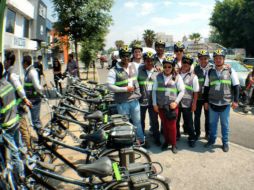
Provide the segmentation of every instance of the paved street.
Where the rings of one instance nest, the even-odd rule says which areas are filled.
[[[236,111],[231,110],[230,121],[230,128],[231,126],[230,133],[230,141],[236,144],[249,148],[254,149],[254,137],[253,139],[254,131],[254,115],[248,115],[243,113],[239,111],[235,112]],[[107,76],[108,70],[106,69],[101,69],[99,65],[98,68],[98,73],[99,79],[101,83],[105,83],[107,80]],[[204,121],[204,115],[202,115],[202,124]],[[218,128],[218,133],[220,136],[220,128]]]
[[[198,189],[211,190],[252,190],[254,185],[254,150],[246,148],[245,147],[230,143],[230,151],[224,154],[220,147],[221,143],[219,139],[213,149],[208,149],[204,148],[205,140],[201,139],[195,148],[189,148],[187,144],[187,137],[183,136],[181,140],[177,145],[179,153],[175,155],[169,150],[162,152],[160,148],[151,143],[151,147],[149,149],[150,154],[153,161],[161,163],[164,170],[162,175],[170,179],[170,185],[172,190],[194,190]],[[84,158],[83,154],[64,148],[59,150],[60,153],[72,162],[77,164],[81,163]],[[56,172],[64,176],[80,179],[73,170],[68,167],[59,160],[53,163],[58,165]],[[63,190],[78,190],[79,188],[63,183],[58,183],[53,182],[56,188]],[[98,69],[98,75],[101,81],[106,82],[106,75],[107,71]],[[70,128],[75,134],[79,135],[80,131],[78,125],[71,125]],[[237,116],[239,120],[243,120],[243,117],[247,117],[234,113],[232,114],[236,124]],[[70,145],[74,145],[73,141],[68,135],[64,140],[64,142]],[[42,110],[42,115],[48,112],[48,108],[44,105]],[[251,128],[250,123],[248,126],[242,127],[242,129]],[[249,131],[243,130],[246,135]],[[235,131],[235,125],[231,128]],[[238,121],[238,123],[243,123],[243,121]],[[50,80],[50,76],[46,78]],[[250,130],[249,133],[254,134]],[[248,118],[252,118],[250,115]],[[241,133],[242,136],[245,136]]]

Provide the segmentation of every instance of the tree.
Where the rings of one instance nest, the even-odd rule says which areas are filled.
[[[77,0],[73,1],[65,0],[53,0],[55,10],[58,16],[58,21],[54,25],[54,26],[60,35],[67,35],[74,41],[76,58],[78,62],[78,52],[77,48],[78,46],[78,42],[85,41],[89,39],[97,36],[102,30],[105,31],[105,28],[109,27],[112,21],[111,17],[109,13],[113,3],[113,0]]]
[[[130,46],[129,44],[130,48],[132,48],[134,44],[135,46],[137,44],[142,45],[142,42],[141,41],[136,39],[137,40],[133,40],[130,44]]]
[[[194,43],[198,43],[200,41],[201,37],[202,36],[198,33],[193,33],[189,35],[189,39],[194,41]]]
[[[123,48],[124,42],[123,40],[122,40],[117,40],[116,42],[115,40],[115,45],[118,51],[122,46]]]
[[[223,46],[234,48],[232,47],[239,48],[245,48],[248,55],[254,55],[254,42],[253,44],[254,38],[254,0],[226,0],[222,1],[217,1],[210,20],[210,25],[215,29],[211,34],[210,39],[217,40],[221,42]]]
[[[145,42],[147,47],[152,47],[153,43],[155,39],[156,34],[155,33],[153,30],[148,29],[146,30],[145,30],[143,34],[143,38]]]

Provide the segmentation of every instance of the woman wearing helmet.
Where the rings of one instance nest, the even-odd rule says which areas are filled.
[[[163,72],[158,74],[154,82],[152,95],[153,97],[153,103],[154,111],[159,113],[162,123],[165,142],[162,146],[162,150],[166,150],[170,144],[172,146],[172,151],[174,154],[177,153],[176,144],[176,123],[178,111],[178,105],[184,95],[184,89],[185,89],[183,81],[179,74],[175,73],[175,63],[173,57],[167,56],[163,61]]]

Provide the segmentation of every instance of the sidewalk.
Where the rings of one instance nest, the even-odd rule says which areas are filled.
[[[169,150],[162,152],[160,148],[155,146],[149,136],[146,140],[150,141],[151,147],[149,150],[151,153],[151,157],[153,161],[161,163],[164,170],[162,175],[169,178],[171,182],[170,185],[172,190],[195,190],[199,189],[206,190],[252,190],[254,186],[254,150],[246,148],[230,143],[230,149],[228,153],[224,153],[220,147],[222,142],[219,138],[213,149],[207,149],[203,147],[207,140],[202,139],[198,141],[195,148],[189,148],[187,144],[187,137],[183,135],[180,141],[177,142],[178,152],[176,155]],[[79,162],[84,159],[84,155],[62,148],[61,153],[73,162]],[[58,162],[55,162],[61,164],[61,168],[58,168],[58,172],[65,176],[76,178],[80,178],[72,170]],[[78,189],[77,187],[60,184],[57,189]],[[78,126],[72,125],[70,129],[78,134]],[[68,143],[73,142],[69,137],[63,140]],[[50,81],[50,77],[54,76],[50,72],[47,76],[47,80]],[[47,109],[43,108],[47,113]]]

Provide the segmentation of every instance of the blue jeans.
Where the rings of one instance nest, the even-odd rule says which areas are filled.
[[[118,103],[117,105],[117,109],[119,114],[126,115],[131,119],[133,124],[136,128],[136,134],[139,141],[144,142],[145,138],[144,139],[144,134],[141,126],[140,109],[140,105],[138,100],[133,100],[129,102]]]
[[[33,126],[36,131],[41,128],[40,114],[41,106],[41,101],[35,103],[33,103],[33,107],[31,108],[30,108],[32,123]]]
[[[209,106],[209,119],[210,135],[209,140],[211,143],[215,143],[217,136],[217,127],[219,119],[220,119],[221,127],[222,139],[222,143],[224,144],[228,144],[229,126],[229,119],[230,109],[230,105],[228,105],[225,109],[225,110],[221,112],[217,112],[215,111]]]
[[[22,160],[21,160],[18,148],[20,148],[22,144],[21,141],[21,135],[18,126],[14,126],[13,128],[6,130],[4,134],[3,135],[9,140],[11,144],[15,146],[16,147],[8,146],[8,147],[10,151],[12,160],[16,169],[17,169],[19,176],[25,177],[24,170],[24,166]]]

